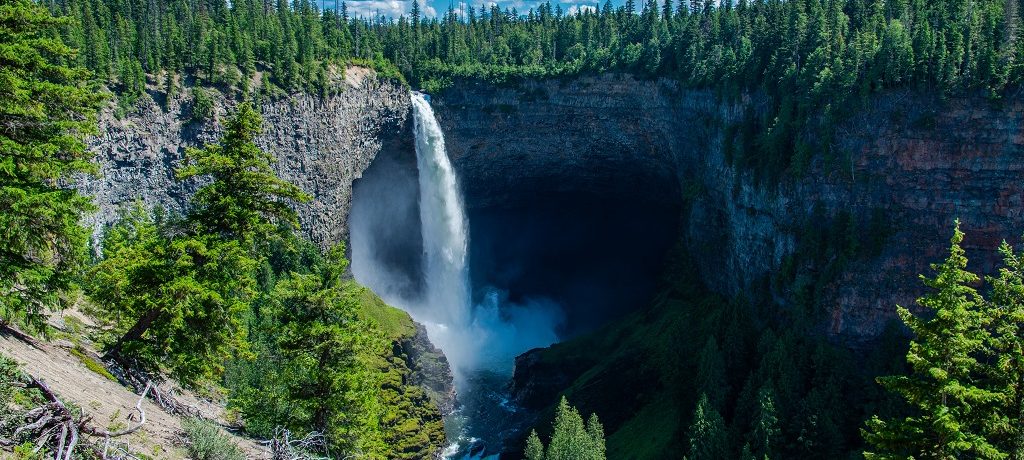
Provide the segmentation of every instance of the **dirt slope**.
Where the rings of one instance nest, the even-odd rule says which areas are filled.
[[[14,359],[23,366],[25,372],[43,381],[64,400],[80,407],[93,417],[96,425],[105,426],[128,426],[129,416],[138,417],[134,407],[140,397],[124,386],[88,369],[78,358],[69,352],[70,344],[57,342],[26,341],[6,329],[0,328],[0,352]],[[131,452],[161,459],[186,459],[186,452],[178,446],[177,438],[181,430],[180,419],[165,412],[148,399],[143,404],[147,419],[141,430],[119,440],[127,441]],[[246,452],[247,457],[257,459],[270,457],[268,451],[254,441],[235,436],[236,443]],[[219,408],[212,404],[206,403],[197,407],[206,417],[219,416]],[[185,395],[182,401],[192,404],[200,404],[199,399]]]

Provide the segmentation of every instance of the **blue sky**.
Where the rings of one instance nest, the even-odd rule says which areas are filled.
[[[502,9],[509,8],[514,8],[523,13],[540,3],[540,0],[420,0],[420,5],[424,15],[431,17],[444,13],[451,3],[458,10],[461,4],[463,10],[468,10],[468,5],[472,5],[478,9],[482,5],[498,4]],[[347,7],[351,15],[369,17],[377,13],[392,17],[407,14],[411,10],[412,0],[346,0]],[[558,3],[565,12],[574,12],[581,9],[599,7],[604,0],[551,0],[553,4]],[[323,0],[325,8],[334,8],[334,1]],[[622,1],[613,0],[613,4],[619,5]],[[319,4],[321,0],[317,0]]]

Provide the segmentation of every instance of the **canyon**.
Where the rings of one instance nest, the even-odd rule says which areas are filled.
[[[472,234],[469,241],[474,294],[496,287],[515,305],[546,298],[559,306],[563,315],[557,329],[562,339],[577,336],[647,307],[670,247],[681,246],[689,253],[701,285],[728,298],[766,291],[772,303],[785,310],[791,299],[769,281],[803,245],[804,227],[833,228],[843,215],[861,226],[847,230],[855,240],[878,240],[877,250],[848,262],[819,289],[819,305],[827,314],[818,329],[831,340],[854,349],[869,349],[895,317],[895,305],[911,306],[923,290],[916,276],[944,255],[955,218],[960,220],[973,270],[991,274],[997,262],[993,250],[1004,239],[1015,244],[1024,228],[1024,189],[1019,180],[1024,164],[1024,97],[1018,94],[996,100],[974,95],[944,99],[909,91],[893,91],[871,97],[835,127],[828,155],[816,152],[800,174],[767,179],[735,164],[731,136],[735,127],[764,110],[767,102],[754,95],[731,100],[707,91],[686,89],[669,80],[644,80],[624,73],[541,81],[525,81],[498,86],[465,81],[433,96],[431,102],[458,177]],[[359,70],[339,94],[323,98],[305,95],[261,103],[265,130],[258,143],[277,158],[276,171],[315,197],[297,208],[304,231],[322,247],[349,240],[349,218],[359,181],[376,160],[388,158],[409,170],[416,158],[409,90]],[[126,207],[136,203],[179,211],[198,183],[177,183],[172,174],[187,149],[214,140],[221,128],[217,120],[192,122],[186,100],[169,101],[167,109],[148,99],[122,120],[107,112],[91,147],[97,154],[101,176],[81,178],[77,187],[94,198],[99,210],[88,220],[96,235]],[[542,409],[583,370],[545,361],[541,350],[517,358],[513,390],[520,403]],[[441,395],[450,394],[451,381],[420,327],[417,336],[400,346],[406,356],[433,357],[433,363],[410,363],[418,383]],[[216,113],[225,114],[233,103],[219,96]],[[575,286],[588,281],[596,293],[581,296]],[[867,223],[882,220],[886,232],[873,234]]]

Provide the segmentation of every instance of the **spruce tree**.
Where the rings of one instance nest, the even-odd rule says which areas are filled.
[[[730,458],[724,420],[710,402],[707,394],[701,394],[689,430],[689,454],[686,460],[724,460]]]
[[[603,428],[596,414],[592,414],[585,425],[578,411],[568,403],[567,399],[563,396],[557,406],[555,420],[553,426],[554,432],[546,453],[543,444],[533,431],[528,439],[526,449],[527,460],[541,459],[552,460],[604,460],[606,456],[606,451]]]
[[[1000,394],[978,386],[975,378],[982,369],[977,359],[990,339],[985,329],[990,321],[986,317],[982,298],[972,285],[979,281],[978,276],[966,270],[967,260],[962,244],[963,236],[957,220],[948,258],[940,264],[933,264],[934,278],[920,277],[931,291],[917,300],[918,304],[931,312],[930,319],[914,315],[907,308],[897,307],[898,315],[914,334],[907,357],[912,370],[911,375],[883,377],[877,380],[885,388],[900,395],[915,410],[913,415],[900,419],[884,420],[876,416],[869,420],[863,434],[870,447],[864,456],[869,459],[918,458],[951,459],[968,457],[997,459],[1005,457],[984,437],[985,429],[990,423],[984,409],[1000,398]]]
[[[220,372],[219,358],[239,342],[238,315],[244,311],[253,294],[258,243],[263,244],[279,234],[277,229],[297,225],[295,213],[285,200],[304,200],[309,198],[295,186],[276,176],[270,166],[272,157],[255,145],[254,139],[260,130],[261,119],[250,104],[244,103],[228,121],[220,143],[187,152],[191,164],[178,171],[180,178],[207,176],[213,181],[202,187],[192,199],[190,214],[174,228],[163,229],[141,217],[134,217],[125,222],[123,231],[113,232],[104,245],[103,259],[91,272],[90,295],[115,312],[120,336],[108,349],[108,356],[126,361],[136,360],[145,365],[167,360],[177,377],[190,381]]]
[[[1003,265],[996,276],[987,278],[993,289],[988,307],[989,317],[993,320],[990,358],[986,364],[985,374],[990,389],[1000,395],[998,402],[991,407],[994,412],[989,436],[1000,450],[1006,453],[1011,460],[1024,460],[1024,255],[1016,252],[1004,241],[999,250],[1003,257]]]
[[[80,216],[91,208],[90,200],[61,184],[76,174],[95,170],[83,138],[95,132],[96,108],[101,97],[84,83],[90,77],[85,69],[71,66],[77,54],[55,37],[55,30],[68,24],[66,20],[52,17],[44,7],[30,0],[2,0],[0,4],[0,322],[18,322],[38,331],[44,327],[47,310],[64,307],[63,294],[81,267],[87,233],[79,224]]]
[[[107,347],[107,356],[144,371],[166,370],[182,382],[189,384],[219,373],[230,351],[241,344],[239,317],[247,308],[255,287],[253,276],[255,262],[237,241],[225,241],[209,234],[184,234],[178,225],[158,220],[141,208],[136,208],[105,233],[101,260],[90,270],[85,290],[97,304],[102,305],[118,339]]]
[[[189,219],[199,225],[204,232],[212,232],[226,238],[251,241],[253,238],[270,234],[281,224],[295,228],[298,224],[296,214],[288,202],[306,202],[311,198],[296,186],[277,176],[270,166],[275,158],[255,145],[255,139],[262,131],[262,119],[251,103],[242,103],[226,124],[226,130],[220,142],[201,149],[190,149],[187,153],[189,164],[176,172],[179,179],[205,176],[213,179],[211,183],[199,189],[193,199]]]
[[[604,430],[603,426],[599,420],[598,416],[594,413],[592,413],[587,420],[586,429],[592,444],[591,453],[591,458],[596,459],[602,459],[606,458],[606,446]]]
[[[759,458],[773,458],[781,432],[780,432],[778,415],[776,410],[774,393],[770,385],[765,385],[758,391],[758,407],[749,436],[752,452]]]
[[[545,460],[544,447],[535,430],[532,430],[527,440],[525,451],[525,460]]]
[[[557,408],[553,434],[546,456],[547,460],[570,460],[590,458],[589,453],[593,447],[582,418],[577,410],[569,405],[567,399],[563,396]]]

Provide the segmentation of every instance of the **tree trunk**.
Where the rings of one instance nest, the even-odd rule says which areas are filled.
[[[162,311],[159,307],[148,311],[141,317],[136,322],[123,336],[119,338],[116,342],[105,355],[105,358],[118,358],[124,344],[132,341],[139,340],[142,336],[159,317]]]

